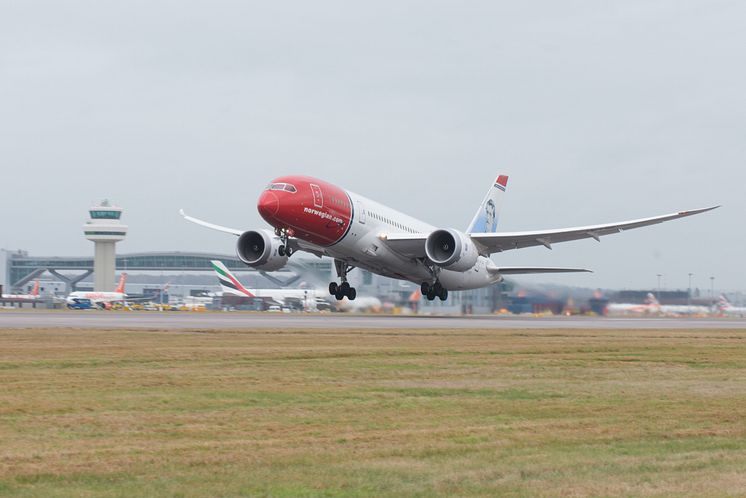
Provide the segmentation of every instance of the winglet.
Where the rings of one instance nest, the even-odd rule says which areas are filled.
[[[706,212],[711,211],[717,209],[721,207],[721,205],[715,205],[717,206],[713,206],[702,208],[694,209],[692,210],[682,211],[678,213],[681,217],[689,216]]]
[[[221,232],[228,233],[238,236],[240,236],[244,231],[236,229],[215,224],[202,220],[192,217],[186,214],[182,208],[179,211],[182,217],[186,220],[192,223]]]

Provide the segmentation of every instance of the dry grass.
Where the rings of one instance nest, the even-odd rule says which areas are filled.
[[[162,331],[0,330],[0,494],[11,496],[429,496],[438,495],[577,496],[602,495],[665,496],[746,496],[746,334],[740,331],[558,331],[368,330],[346,331]]]

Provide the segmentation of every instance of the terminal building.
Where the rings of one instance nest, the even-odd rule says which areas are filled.
[[[127,272],[130,276],[127,287],[131,293],[141,293],[145,287],[153,287],[153,275],[162,279],[161,285],[179,275],[190,275],[179,280],[185,282],[183,292],[188,295],[191,290],[201,289],[220,291],[217,279],[213,280],[211,260],[220,260],[243,281],[247,287],[266,287],[277,288],[297,285],[304,279],[308,284],[324,289],[335,276],[332,260],[328,258],[320,259],[298,255],[293,257],[287,266],[279,271],[270,273],[261,272],[248,267],[234,255],[191,252],[147,252],[116,255],[114,262],[115,272]],[[43,285],[44,292],[64,296],[76,290],[90,290],[90,281],[95,265],[93,257],[55,257],[33,256],[24,251],[3,251],[5,275],[5,288],[20,292],[26,290],[38,277],[48,274],[59,284],[56,290]],[[499,307],[502,296],[497,287],[454,293],[446,302],[417,299],[418,311],[422,313],[458,313],[468,309],[476,313],[489,312]],[[351,280],[362,295],[374,296],[398,306],[407,306],[411,304],[410,300],[419,287],[413,283],[381,277],[362,270],[355,270],[349,274]],[[150,279],[137,284],[137,274],[151,275]]]

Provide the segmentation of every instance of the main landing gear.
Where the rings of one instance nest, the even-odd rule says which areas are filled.
[[[275,234],[280,237],[281,244],[278,249],[278,255],[281,257],[287,256],[289,258],[294,252],[293,248],[288,244],[289,237],[293,235],[292,231],[287,229],[275,229]]]
[[[336,271],[338,276],[341,280],[341,284],[338,285],[335,281],[329,284],[329,293],[334,296],[338,300],[342,300],[345,296],[351,301],[356,299],[356,289],[350,286],[347,280],[347,273],[354,268],[343,261],[335,260],[334,262]]]
[[[439,281],[436,280],[434,284],[427,282],[423,282],[421,285],[421,291],[422,295],[426,297],[429,301],[433,301],[437,297],[442,301],[446,300],[448,296],[448,290],[441,285]]]

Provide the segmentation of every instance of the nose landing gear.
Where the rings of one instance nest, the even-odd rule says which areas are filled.
[[[429,301],[433,301],[437,297],[442,301],[447,300],[448,296],[448,290],[442,286],[438,280],[436,280],[435,283],[423,282],[421,285],[421,291],[422,295],[426,297]]]
[[[294,235],[291,230],[287,229],[275,229],[275,234],[280,237],[281,244],[278,249],[278,255],[282,257],[286,256],[289,258],[295,252],[292,247],[288,244],[289,238]]]
[[[329,284],[329,293],[334,296],[338,300],[342,300],[345,296],[351,301],[356,299],[356,289],[350,286],[347,280],[347,273],[354,268],[343,261],[335,260],[334,262],[336,271],[338,276],[341,280],[341,284],[338,285],[335,281]]]

